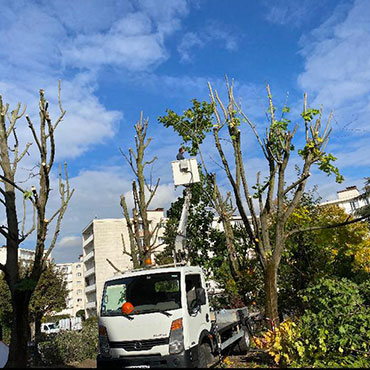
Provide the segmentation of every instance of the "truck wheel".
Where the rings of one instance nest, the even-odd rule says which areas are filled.
[[[201,368],[207,368],[213,361],[213,356],[211,352],[211,348],[209,344],[207,343],[202,343],[199,348],[198,367]]]
[[[244,326],[243,328],[244,332],[244,336],[240,339],[233,349],[233,353],[234,352],[238,354],[245,354],[249,351],[250,345],[250,336],[248,331]]]

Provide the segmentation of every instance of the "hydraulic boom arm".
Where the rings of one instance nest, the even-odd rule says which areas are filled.
[[[191,199],[191,189],[189,185],[185,189],[185,197],[183,206],[181,216],[177,230],[177,233],[175,241],[175,262],[179,262],[184,260],[187,256],[186,245],[186,233],[187,223],[190,205]]]

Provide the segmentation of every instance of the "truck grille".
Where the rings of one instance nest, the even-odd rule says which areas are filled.
[[[165,345],[169,343],[169,338],[161,338],[157,339],[153,339],[136,341],[119,341],[111,342],[110,340],[109,344],[111,348],[121,348],[125,350],[126,351],[140,351],[149,350],[153,348],[154,346]]]

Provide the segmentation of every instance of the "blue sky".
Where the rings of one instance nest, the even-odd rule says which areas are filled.
[[[241,100],[243,109],[261,129],[266,123],[264,116],[266,105],[265,82],[270,83],[276,103],[283,104],[288,92],[293,121],[299,116],[304,90],[312,107],[323,105],[325,114],[334,111],[332,138],[327,149],[339,158],[337,163],[346,180],[338,186],[333,179],[314,170],[308,186],[318,185],[322,199],[334,199],[337,191],[351,185],[363,186],[363,178],[369,175],[370,160],[368,119],[370,111],[370,17],[366,0],[348,1],[286,0],[282,1],[160,0],[58,0],[12,1],[0,0],[2,15],[0,45],[0,91],[4,100],[13,105],[20,101],[28,105],[27,113],[36,121],[38,88],[44,88],[55,118],[57,114],[57,82],[62,79],[62,102],[68,114],[57,130],[57,162],[68,161],[71,184],[76,190],[64,220],[58,244],[53,254],[57,262],[75,261],[81,252],[81,231],[92,218],[113,218],[122,216],[118,200],[121,193],[129,194],[130,181],[133,177],[119,152],[119,146],[126,152],[133,143],[133,126],[142,111],[150,120],[150,135],[154,138],[148,149],[148,158],[158,156],[153,172],[161,179],[161,185],[152,206],[167,208],[181,192],[173,187],[170,163],[174,158],[181,140],[170,130],[164,129],[157,121],[157,117],[164,114],[167,108],[180,112],[188,108],[191,99],[208,100],[207,81],[224,95],[225,89],[224,74],[234,79],[235,93]],[[257,170],[264,171],[264,163],[250,134],[245,127],[244,149],[247,171],[253,181]],[[203,146],[211,170],[217,170],[217,154],[210,138]],[[32,168],[37,158],[32,150],[18,173],[19,181],[27,177],[27,169]],[[18,126],[18,133],[23,142],[30,140],[27,125],[22,120]],[[226,192],[228,184],[219,171],[219,182]],[[54,209],[58,204],[57,194],[53,194],[50,206]],[[23,245],[32,249],[33,238]],[[292,180],[295,172],[291,168],[289,175]],[[0,223],[4,221],[4,214],[0,212]]]

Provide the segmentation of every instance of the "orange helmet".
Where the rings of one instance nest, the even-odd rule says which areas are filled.
[[[126,302],[122,305],[122,309],[121,307],[123,313],[128,314],[132,313],[133,309],[134,311],[134,307],[131,302]]]

